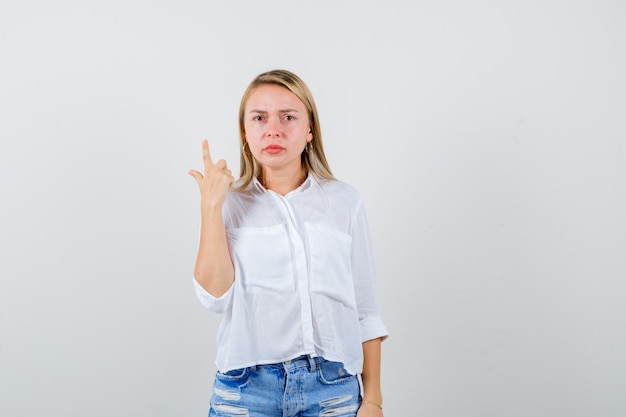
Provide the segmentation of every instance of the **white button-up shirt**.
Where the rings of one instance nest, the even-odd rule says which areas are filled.
[[[360,374],[363,365],[362,342],[387,335],[387,331],[379,314],[376,292],[375,274],[370,233],[361,197],[354,188],[342,182],[321,180],[310,175],[300,187],[284,196],[266,189],[255,179],[244,191],[230,192],[223,209],[227,238],[235,273],[233,285],[219,298],[212,296],[194,280],[196,293],[202,304],[210,310],[224,315],[217,336],[218,345],[216,366],[222,372],[255,365],[282,362],[307,354],[342,363],[350,374]]]

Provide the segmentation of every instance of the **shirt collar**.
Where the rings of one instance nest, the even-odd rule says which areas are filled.
[[[304,182],[298,187],[287,194],[288,195],[304,192],[313,186],[317,183],[314,174],[309,172]],[[260,182],[257,177],[253,177],[253,187],[257,190],[263,192],[270,192]]]

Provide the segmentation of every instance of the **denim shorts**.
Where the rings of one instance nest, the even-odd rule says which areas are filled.
[[[209,417],[243,416],[256,417],[318,417],[322,416],[347,417],[355,417],[361,403],[360,386],[356,376],[348,374],[341,363],[328,361],[319,357],[302,356],[296,359],[278,364],[260,365],[216,374],[210,405]]]

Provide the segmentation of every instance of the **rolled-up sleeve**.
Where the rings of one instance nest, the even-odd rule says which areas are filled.
[[[356,208],[354,219],[351,232],[352,238],[352,257],[351,261],[356,301],[362,342],[378,338],[386,339],[389,335],[379,311],[377,295],[376,275],[372,241],[365,210],[362,201]]]
[[[196,295],[203,306],[211,311],[219,314],[223,313],[228,309],[231,304],[233,295],[234,284],[220,297],[216,297],[211,294],[202,287],[194,277],[193,282],[195,289]]]

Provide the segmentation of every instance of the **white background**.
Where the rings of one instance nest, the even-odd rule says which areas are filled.
[[[626,2],[616,0],[476,1],[274,1],[259,2],[161,1],[1,1],[0,13],[0,416],[75,416],[206,416],[214,370],[215,338],[219,317],[203,309],[194,296],[191,280],[199,227],[199,195],[188,168],[201,168],[201,140],[208,137],[214,154],[238,169],[237,107],[245,87],[260,71],[285,67],[299,74],[311,87],[319,108],[328,158],[336,175],[363,192],[375,242],[381,309],[391,334],[383,351],[383,385],[387,417],[624,416],[626,411]]]

